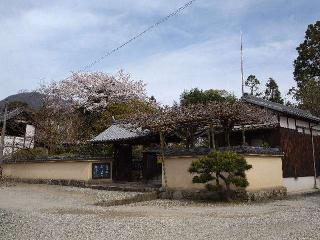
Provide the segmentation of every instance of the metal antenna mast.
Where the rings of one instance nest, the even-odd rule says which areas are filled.
[[[242,31],[240,34],[240,42],[241,48],[240,46],[241,56],[241,73],[242,89],[242,97],[244,94],[244,81],[243,66],[243,44]]]

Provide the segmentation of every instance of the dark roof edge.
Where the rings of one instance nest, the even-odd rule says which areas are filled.
[[[276,156],[283,155],[283,152],[278,148],[271,148],[259,147],[247,146],[242,145],[242,146],[220,147],[216,149],[219,151],[232,151],[236,152],[240,154],[257,155],[267,155]],[[165,152],[165,156],[194,156],[207,155],[212,149],[201,147],[202,148],[188,149],[190,150],[184,149],[166,149]],[[156,150],[147,150],[144,152],[154,152],[160,154],[160,150],[158,149]]]
[[[39,156],[37,157],[23,157],[15,159],[4,159],[4,163],[9,163],[7,164],[16,163],[22,163],[35,162],[39,163],[52,162],[76,162],[95,161],[101,161],[110,160],[114,159],[110,156],[73,156],[75,157],[67,156],[63,157],[53,156]]]
[[[288,115],[297,117],[303,119],[307,119],[310,121],[317,122],[315,123],[320,123],[320,118],[316,116],[315,116],[308,111],[293,107],[284,105],[282,104],[276,103],[257,97],[247,94],[246,94],[241,97],[241,100],[247,102],[247,103],[255,105],[269,109],[273,111],[283,113]]]

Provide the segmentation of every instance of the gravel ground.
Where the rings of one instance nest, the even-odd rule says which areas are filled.
[[[320,239],[320,195],[256,204],[210,204],[181,201],[155,200],[147,202],[135,203],[123,206],[101,207],[94,205],[97,201],[102,201],[125,198],[133,196],[137,193],[99,191],[88,189],[55,186],[19,184],[15,186],[6,186],[0,187],[0,239],[8,240],[15,239],[21,240],[36,239],[151,239],[239,239]]]

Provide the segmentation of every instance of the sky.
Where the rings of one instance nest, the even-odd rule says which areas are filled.
[[[264,86],[269,77],[276,79],[284,95],[295,83],[293,79],[293,62],[297,55],[296,48],[303,40],[308,25],[320,19],[320,0],[196,0],[189,8],[103,60],[88,71],[101,71],[113,74],[122,69],[131,74],[133,79],[145,81],[149,97],[153,95],[162,104],[171,104],[179,99],[181,92],[196,87],[203,89],[226,89],[240,97],[241,91],[240,56],[240,32],[243,32],[244,56],[244,77],[254,73]],[[68,1],[62,0],[52,1],[30,0],[0,0],[0,99],[23,90],[34,90],[42,83],[47,83],[65,78],[73,71],[77,71],[127,40],[186,3],[188,0],[81,0]]]

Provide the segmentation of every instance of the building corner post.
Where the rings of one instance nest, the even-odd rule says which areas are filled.
[[[5,109],[4,113],[3,122],[2,130],[0,142],[0,178],[2,178],[3,174],[3,169],[2,167],[4,159],[4,149],[5,141],[6,125],[7,115],[7,111],[8,105],[7,107],[7,102],[5,102]]]
[[[3,162],[3,158],[4,154],[3,155],[5,141],[6,127],[7,114],[7,110],[8,106],[7,107],[7,102],[5,102],[5,107],[3,121],[3,125],[1,134],[0,149],[0,166]]]
[[[316,164],[315,153],[314,138],[313,132],[313,128],[312,126],[310,130],[311,134],[312,150],[313,157],[313,161],[314,175],[314,189],[318,189],[317,184],[317,171]]]

